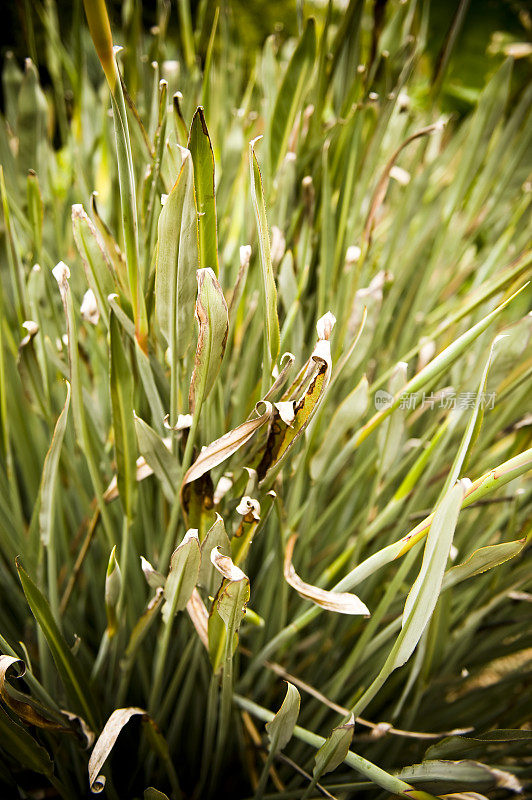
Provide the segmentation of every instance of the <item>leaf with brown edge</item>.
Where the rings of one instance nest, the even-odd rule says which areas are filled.
[[[231,558],[220,553],[216,546],[211,553],[211,560],[214,566],[220,573],[224,579],[215,599],[209,620],[208,628],[209,654],[215,673],[221,665],[228,636],[231,643],[231,652],[234,652],[238,642],[238,630],[246,612],[246,607],[250,597],[250,582],[246,574],[237,566],[233,562]]]
[[[48,730],[63,732],[71,732],[67,719],[61,721],[60,717],[52,712],[46,717],[47,710],[39,703],[29,696],[13,688],[8,681],[8,674],[11,670],[13,678],[23,678],[27,668],[22,660],[8,655],[0,655],[0,696],[6,706],[16,714],[24,723]]]
[[[293,534],[288,541],[285,552],[284,567],[284,576],[288,584],[297,591],[299,595],[326,610],[349,615],[360,615],[369,617],[370,613],[367,607],[357,596],[350,593],[337,592],[325,590],[304,582],[297,574],[292,564],[292,558],[297,534]]]
[[[246,421],[236,428],[225,434],[204,448],[200,453],[198,457],[188,470],[184,477],[181,490],[182,497],[184,488],[187,484],[197,479],[226,460],[248,442],[255,432],[271,418],[272,412],[272,405],[267,401],[259,401],[254,410],[259,416]],[[261,415],[258,409],[262,405],[265,409]]]
[[[318,751],[315,756],[315,763],[313,771],[313,778],[318,779],[323,775],[331,772],[335,770],[342,764],[346,757],[350,747],[353,737],[355,722],[353,715],[351,715],[348,722],[333,729],[326,741]]]
[[[210,267],[217,276],[219,272],[217,245],[217,229],[215,191],[215,172],[214,155],[203,109],[200,105],[196,110],[193,117],[187,146],[190,151],[194,167],[194,180],[195,198],[198,217],[198,238],[200,267]]]
[[[317,327],[319,337],[311,356],[288,391],[283,396],[282,402],[276,404],[262,458],[257,466],[257,472],[261,481],[271,469],[279,465],[307,427],[316,411],[329,383],[332,369],[331,354],[329,338],[335,318],[328,314],[318,320]],[[296,401],[289,396],[301,391],[308,381],[308,386]]]
[[[195,309],[195,314],[199,328],[194,367],[192,375],[189,393],[189,406],[192,414],[198,406],[198,412],[213,386],[219,371],[225,350],[229,327],[228,311],[226,302],[221,288],[212,269],[198,269],[197,274],[198,291]]]
[[[208,634],[208,627],[209,615],[201,597],[197,589],[195,588],[186,606],[186,609],[193,624],[200,640],[207,650],[209,649]]]
[[[231,541],[231,552],[234,563],[238,565],[244,562],[248,553],[251,544],[257,528],[261,520],[261,506],[258,500],[248,496],[243,496],[235,512],[242,515],[241,521],[237,528]]]
[[[229,555],[231,551],[230,541],[226,532],[224,522],[221,516],[216,513],[216,518],[213,524],[207,532],[201,543],[201,562],[198,579],[198,584],[206,589],[210,595],[215,595],[219,589],[222,579],[219,572],[215,567],[211,560],[211,554],[214,548],[219,548],[223,550],[223,555]]]

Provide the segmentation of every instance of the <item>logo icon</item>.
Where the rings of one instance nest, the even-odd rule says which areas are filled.
[[[392,405],[393,400],[393,396],[390,392],[381,389],[376,391],[374,399],[374,403],[377,410],[381,410],[386,408]]]

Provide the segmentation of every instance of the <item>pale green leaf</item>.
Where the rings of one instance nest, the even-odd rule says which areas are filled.
[[[195,410],[197,405],[199,409],[213,386],[219,371],[224,354],[229,325],[227,305],[221,288],[212,269],[200,269],[197,273],[198,292],[195,309],[195,314],[199,327],[194,368],[192,375],[189,393],[189,406],[192,414]]]
[[[300,694],[296,687],[287,680],[287,689],[285,697],[281,706],[271,721],[266,723],[266,728],[271,742],[271,746],[276,752],[284,749],[292,737],[299,713],[300,705]]]

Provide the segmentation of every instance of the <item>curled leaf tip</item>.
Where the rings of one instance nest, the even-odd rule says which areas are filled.
[[[284,566],[284,577],[288,584],[293,588],[304,598],[327,610],[350,615],[370,616],[369,608],[355,595],[348,593],[328,591],[304,582],[296,572],[292,564],[292,557],[297,535],[293,533],[286,546]]]
[[[230,557],[226,556],[219,552],[220,547],[218,545],[212,549],[210,557],[213,566],[221,573],[223,577],[230,581],[239,581],[247,579],[246,575],[239,567],[235,565]]]
[[[260,505],[259,501],[248,496],[243,496],[235,511],[245,517],[251,515],[255,521],[260,520]]]
[[[329,340],[333,329],[336,322],[336,317],[329,311],[319,319],[316,326],[319,340]]]
[[[68,266],[63,261],[59,261],[56,265],[52,270],[52,274],[60,286],[65,284],[70,278],[70,270]]]

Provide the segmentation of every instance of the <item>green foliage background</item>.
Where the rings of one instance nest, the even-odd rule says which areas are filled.
[[[354,0],[345,6],[283,3],[119,3],[109,7],[113,40],[125,46],[114,62],[103,4],[86,1],[93,39],[100,37],[99,62],[81,4],[26,2],[9,9],[1,118],[0,375],[0,782],[5,797],[85,797],[96,785],[108,798],[415,797],[527,797],[532,790],[531,693],[532,380],[531,253],[532,106],[530,16],[522,3],[471,3],[455,40],[448,32],[456,9],[444,3]]]

